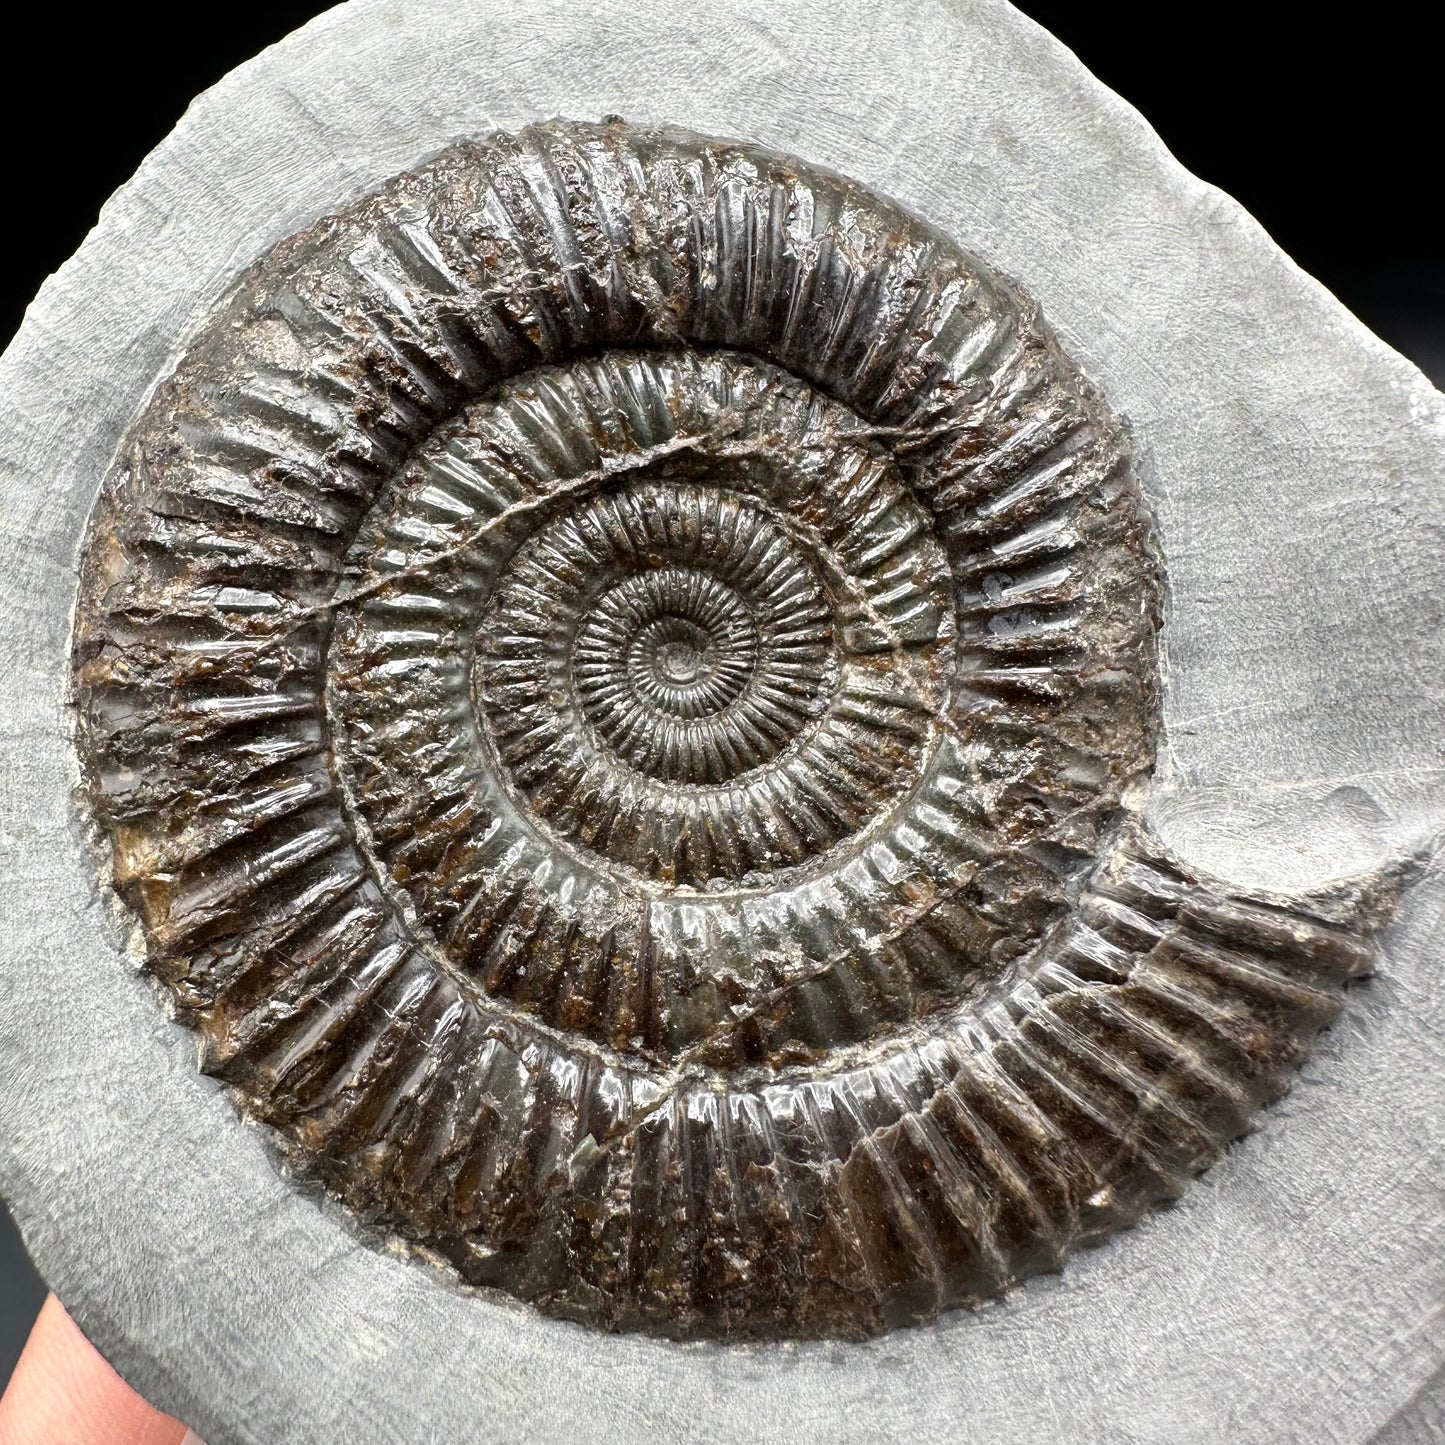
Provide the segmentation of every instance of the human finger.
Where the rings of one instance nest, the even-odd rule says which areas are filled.
[[[183,1424],[153,1408],[124,1382],[75,1325],[53,1294],[45,1301],[0,1404],[0,1445],[133,1445],[201,1445]]]

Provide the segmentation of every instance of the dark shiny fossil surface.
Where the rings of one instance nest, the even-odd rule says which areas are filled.
[[[787,158],[679,132],[556,123],[455,148],[279,246],[223,303],[135,425],[92,527],[74,650],[90,803],[113,848],[115,885],[142,921],[149,963],[245,1112],[274,1126],[284,1154],[380,1233],[553,1312],[610,1328],[731,1337],[869,1333],[988,1299],[1177,1195],[1275,1093],[1370,956],[1359,911],[1236,897],[1172,864],[1136,821],[1157,741],[1159,566],[1124,432],[1016,286],[886,200]]]

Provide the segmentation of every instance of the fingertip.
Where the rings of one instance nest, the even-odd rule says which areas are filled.
[[[46,1299],[0,1404],[0,1445],[197,1445],[201,1444],[185,1426],[155,1409],[127,1386],[76,1326],[53,1294]]]

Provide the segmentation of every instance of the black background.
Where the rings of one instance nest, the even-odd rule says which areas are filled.
[[[1388,0],[1349,9],[1287,3],[1131,4],[1094,0],[1022,0],[1020,8],[1058,35],[1100,78],[1141,109],[1184,165],[1241,199],[1283,247],[1384,337],[1445,386],[1445,251],[1438,231],[1440,71],[1427,31],[1428,8],[1417,0]],[[0,100],[7,266],[0,270],[0,341],[7,343],[40,282],[70,255],[93,224],[100,205],[171,128],[193,95],[327,6],[323,5],[152,3],[143,1],[103,11],[25,7],[22,45],[11,29]],[[0,1209],[0,1384],[8,1374],[43,1292]]]

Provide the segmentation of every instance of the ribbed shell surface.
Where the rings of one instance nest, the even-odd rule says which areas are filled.
[[[1232,894],[1173,865],[1137,822],[1157,744],[1160,567],[1124,430],[1018,287],[914,217],[852,183],[769,152],[674,131],[557,122],[458,146],[277,247],[225,298],[136,422],[92,522],[75,642],[80,746],[90,805],[157,976],[246,1113],[271,1125],[283,1155],[381,1235],[553,1312],[604,1327],[733,1338],[865,1334],[987,1299],[1177,1195],[1277,1092],[1370,953],[1351,924]]]

